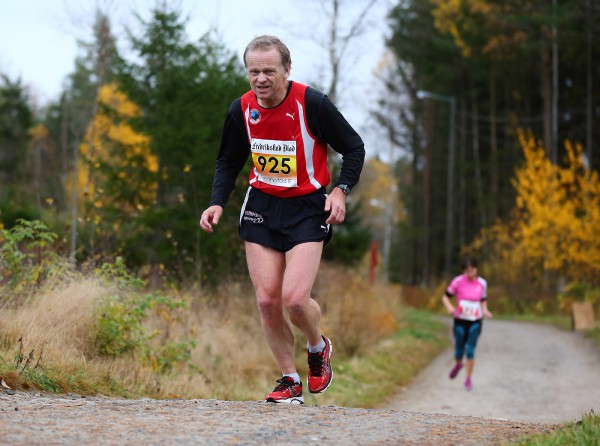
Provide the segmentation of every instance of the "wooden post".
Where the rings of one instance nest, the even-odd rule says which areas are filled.
[[[595,328],[594,312],[593,307],[591,302],[574,302],[572,305],[572,329],[577,331],[582,330],[591,330]]]
[[[378,263],[378,249],[376,241],[371,242],[370,260],[369,275],[369,279],[370,285],[374,285],[375,282],[376,270]]]

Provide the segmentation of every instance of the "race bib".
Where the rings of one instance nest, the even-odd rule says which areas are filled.
[[[253,139],[251,146],[252,158],[255,171],[259,180],[267,184],[285,187],[297,187],[297,174],[296,141],[285,141],[258,139]]]
[[[473,321],[478,320],[482,318],[482,309],[481,302],[479,301],[461,300],[458,305],[458,318],[460,319]]]

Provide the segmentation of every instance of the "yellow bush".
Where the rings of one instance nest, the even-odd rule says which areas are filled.
[[[598,172],[585,168],[582,145],[565,141],[566,156],[562,165],[553,164],[547,157],[541,143],[535,140],[531,132],[520,131],[519,136],[525,160],[524,164],[518,168],[512,181],[517,193],[515,206],[507,221],[498,221],[492,226],[481,231],[479,237],[465,251],[471,253],[487,252],[486,273],[492,281],[506,286],[517,285],[542,289],[544,284],[558,284],[559,279],[567,281],[584,281],[593,284],[599,284],[600,272],[600,183]],[[538,311],[544,308],[538,304]]]

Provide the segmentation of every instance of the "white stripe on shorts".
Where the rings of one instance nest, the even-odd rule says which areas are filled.
[[[239,224],[240,226],[241,224],[241,223],[245,209],[249,196],[249,194],[252,188],[253,187],[249,186],[246,194],[240,211]]]

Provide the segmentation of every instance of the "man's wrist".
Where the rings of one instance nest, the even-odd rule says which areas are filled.
[[[352,188],[349,185],[341,183],[339,184],[337,184],[334,186],[342,190],[345,195],[348,196],[350,193]]]

